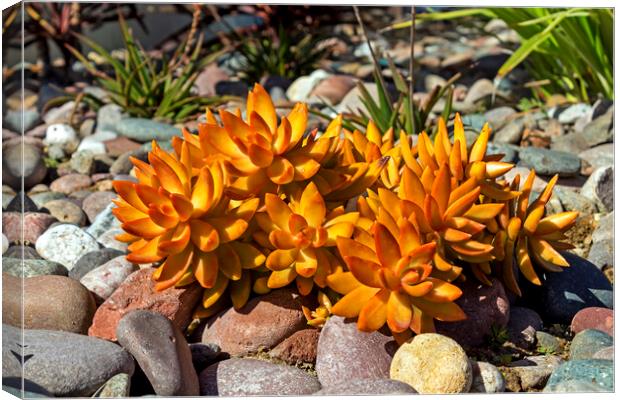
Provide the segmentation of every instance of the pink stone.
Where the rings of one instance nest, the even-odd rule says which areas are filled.
[[[27,212],[23,214],[23,227],[24,241],[34,244],[38,238],[40,236],[46,231],[53,222],[56,222],[56,218],[49,214],[36,212]],[[22,215],[18,212],[4,212],[2,216],[2,230],[3,232],[11,243],[22,241],[21,233],[22,229]]]
[[[587,329],[594,329],[602,331],[613,337],[614,335],[614,319],[613,310],[601,307],[589,307],[581,310],[575,314],[571,323],[571,331],[576,334]]]

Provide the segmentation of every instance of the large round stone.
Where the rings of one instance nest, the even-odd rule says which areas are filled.
[[[29,188],[41,182],[47,174],[47,168],[43,161],[41,150],[38,146],[25,143],[20,143],[10,146],[3,146],[2,175],[3,183],[8,185],[17,190],[21,189],[21,180],[23,176],[25,188]]]
[[[71,270],[80,257],[85,254],[100,249],[97,241],[90,235],[74,225],[66,224],[60,224],[49,229],[37,239],[35,246],[38,253],[44,258],[48,260],[58,262]]]
[[[68,277],[55,275],[42,275],[24,279],[22,292],[22,280],[7,274],[3,274],[3,322],[16,326],[20,326],[22,322],[21,310],[23,305],[23,324],[26,329],[39,329],[58,330],[77,333],[86,334],[91,323],[96,309],[95,303],[89,291],[78,282]]]
[[[429,333],[417,335],[409,342],[402,345],[395,354],[390,367],[390,378],[407,383],[420,393],[429,394],[467,393],[472,385],[472,368],[465,352],[454,340],[442,335]]]
[[[378,332],[362,332],[358,330],[355,321],[347,320],[338,316],[331,316],[321,331],[318,344],[316,365],[315,367],[319,380],[323,386],[329,387],[356,380],[388,379],[390,364],[397,345],[391,336]]]

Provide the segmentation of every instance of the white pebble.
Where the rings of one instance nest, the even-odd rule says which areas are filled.
[[[38,238],[35,245],[37,252],[45,259],[60,263],[70,270],[72,269],[76,261],[83,255],[91,251],[99,250],[99,246],[95,238],[82,230],[78,226],[70,224],[60,224],[49,229]]]

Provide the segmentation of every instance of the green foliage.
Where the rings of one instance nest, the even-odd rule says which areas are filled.
[[[539,346],[536,351],[540,354],[547,355],[554,355],[556,352],[555,348],[543,346]]]
[[[504,343],[508,341],[509,337],[507,329],[503,327],[492,325],[491,328],[489,340],[491,345],[501,347]]]
[[[276,37],[264,32],[259,33],[253,37],[247,38],[242,38],[240,46],[238,50],[241,55],[241,64],[238,70],[243,80],[250,84],[261,81],[265,76],[279,76],[292,79],[311,73],[317,65],[327,54],[329,47],[318,46],[322,38],[309,33],[292,34],[280,26]]]
[[[485,17],[502,19],[509,27],[517,32],[521,39],[521,45],[498,70],[497,77],[502,78],[523,62],[535,80],[542,81],[545,85],[533,88],[534,92],[544,98],[556,93],[565,93],[570,100],[579,100],[588,101],[591,95],[600,95],[613,100],[613,11],[609,8],[575,8],[569,9],[504,7],[506,8],[477,8],[460,10],[449,12],[434,12],[420,16],[422,20],[445,20],[477,15]],[[411,25],[411,21],[390,26],[391,29],[404,28]]]
[[[428,118],[434,106],[441,98],[445,96],[445,105],[442,112],[442,117],[447,121],[452,110],[453,84],[461,77],[460,72],[451,78],[442,86],[436,86],[431,92],[423,103],[414,100],[413,84],[410,80],[415,78],[410,76],[408,81],[398,69],[389,55],[386,56],[390,72],[398,94],[397,103],[392,103],[382,72],[382,68],[373,51],[370,42],[365,34],[367,44],[371,49],[374,68],[373,74],[378,94],[376,99],[369,93],[362,82],[358,82],[358,88],[361,94],[360,98],[366,109],[367,113],[362,110],[351,110],[357,114],[350,118],[351,122],[365,128],[369,120],[373,120],[382,133],[392,128],[397,137],[402,131],[409,135],[425,131],[433,136],[436,131],[438,124],[432,125]],[[366,28],[358,14],[358,21],[364,33]],[[413,70],[411,66],[409,75],[413,75]]]
[[[192,46],[193,35],[189,34],[186,40],[177,48],[171,59],[156,60],[146,52],[134,39],[122,16],[119,21],[126,52],[124,63],[115,58],[101,46],[92,40],[82,35],[78,35],[81,41],[106,61],[114,69],[114,76],[110,76],[100,70],[75,48],[67,46],[72,53],[83,63],[89,73],[96,77],[100,85],[108,94],[111,100],[122,107],[132,116],[159,119],[167,121],[178,122],[188,119],[208,105],[220,104],[224,99],[216,97],[204,98],[191,94],[190,91],[198,75],[205,66],[221,55],[222,51],[210,53],[207,57],[199,57],[202,46],[202,34],[198,39],[196,45]]]

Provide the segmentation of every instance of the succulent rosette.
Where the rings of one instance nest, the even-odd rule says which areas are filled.
[[[196,169],[192,168],[187,144],[183,142],[180,154],[165,152],[154,141],[152,150],[148,156],[148,164],[132,157],[139,183],[115,180],[114,187],[121,199],[114,200],[113,214],[122,222],[121,228],[127,233],[119,235],[117,239],[129,243],[127,260],[139,264],[162,262],[153,275],[156,290],[163,290],[170,287],[187,285],[195,281],[205,288],[203,306],[208,309],[219,298],[230,282],[245,283],[236,285],[231,283],[233,302],[237,305],[244,303],[249,294],[249,286],[243,273],[243,269],[254,268],[263,263],[264,257],[254,246],[237,240],[243,235],[258,205],[258,198],[240,202],[233,202],[224,195],[223,173],[218,165]]]

